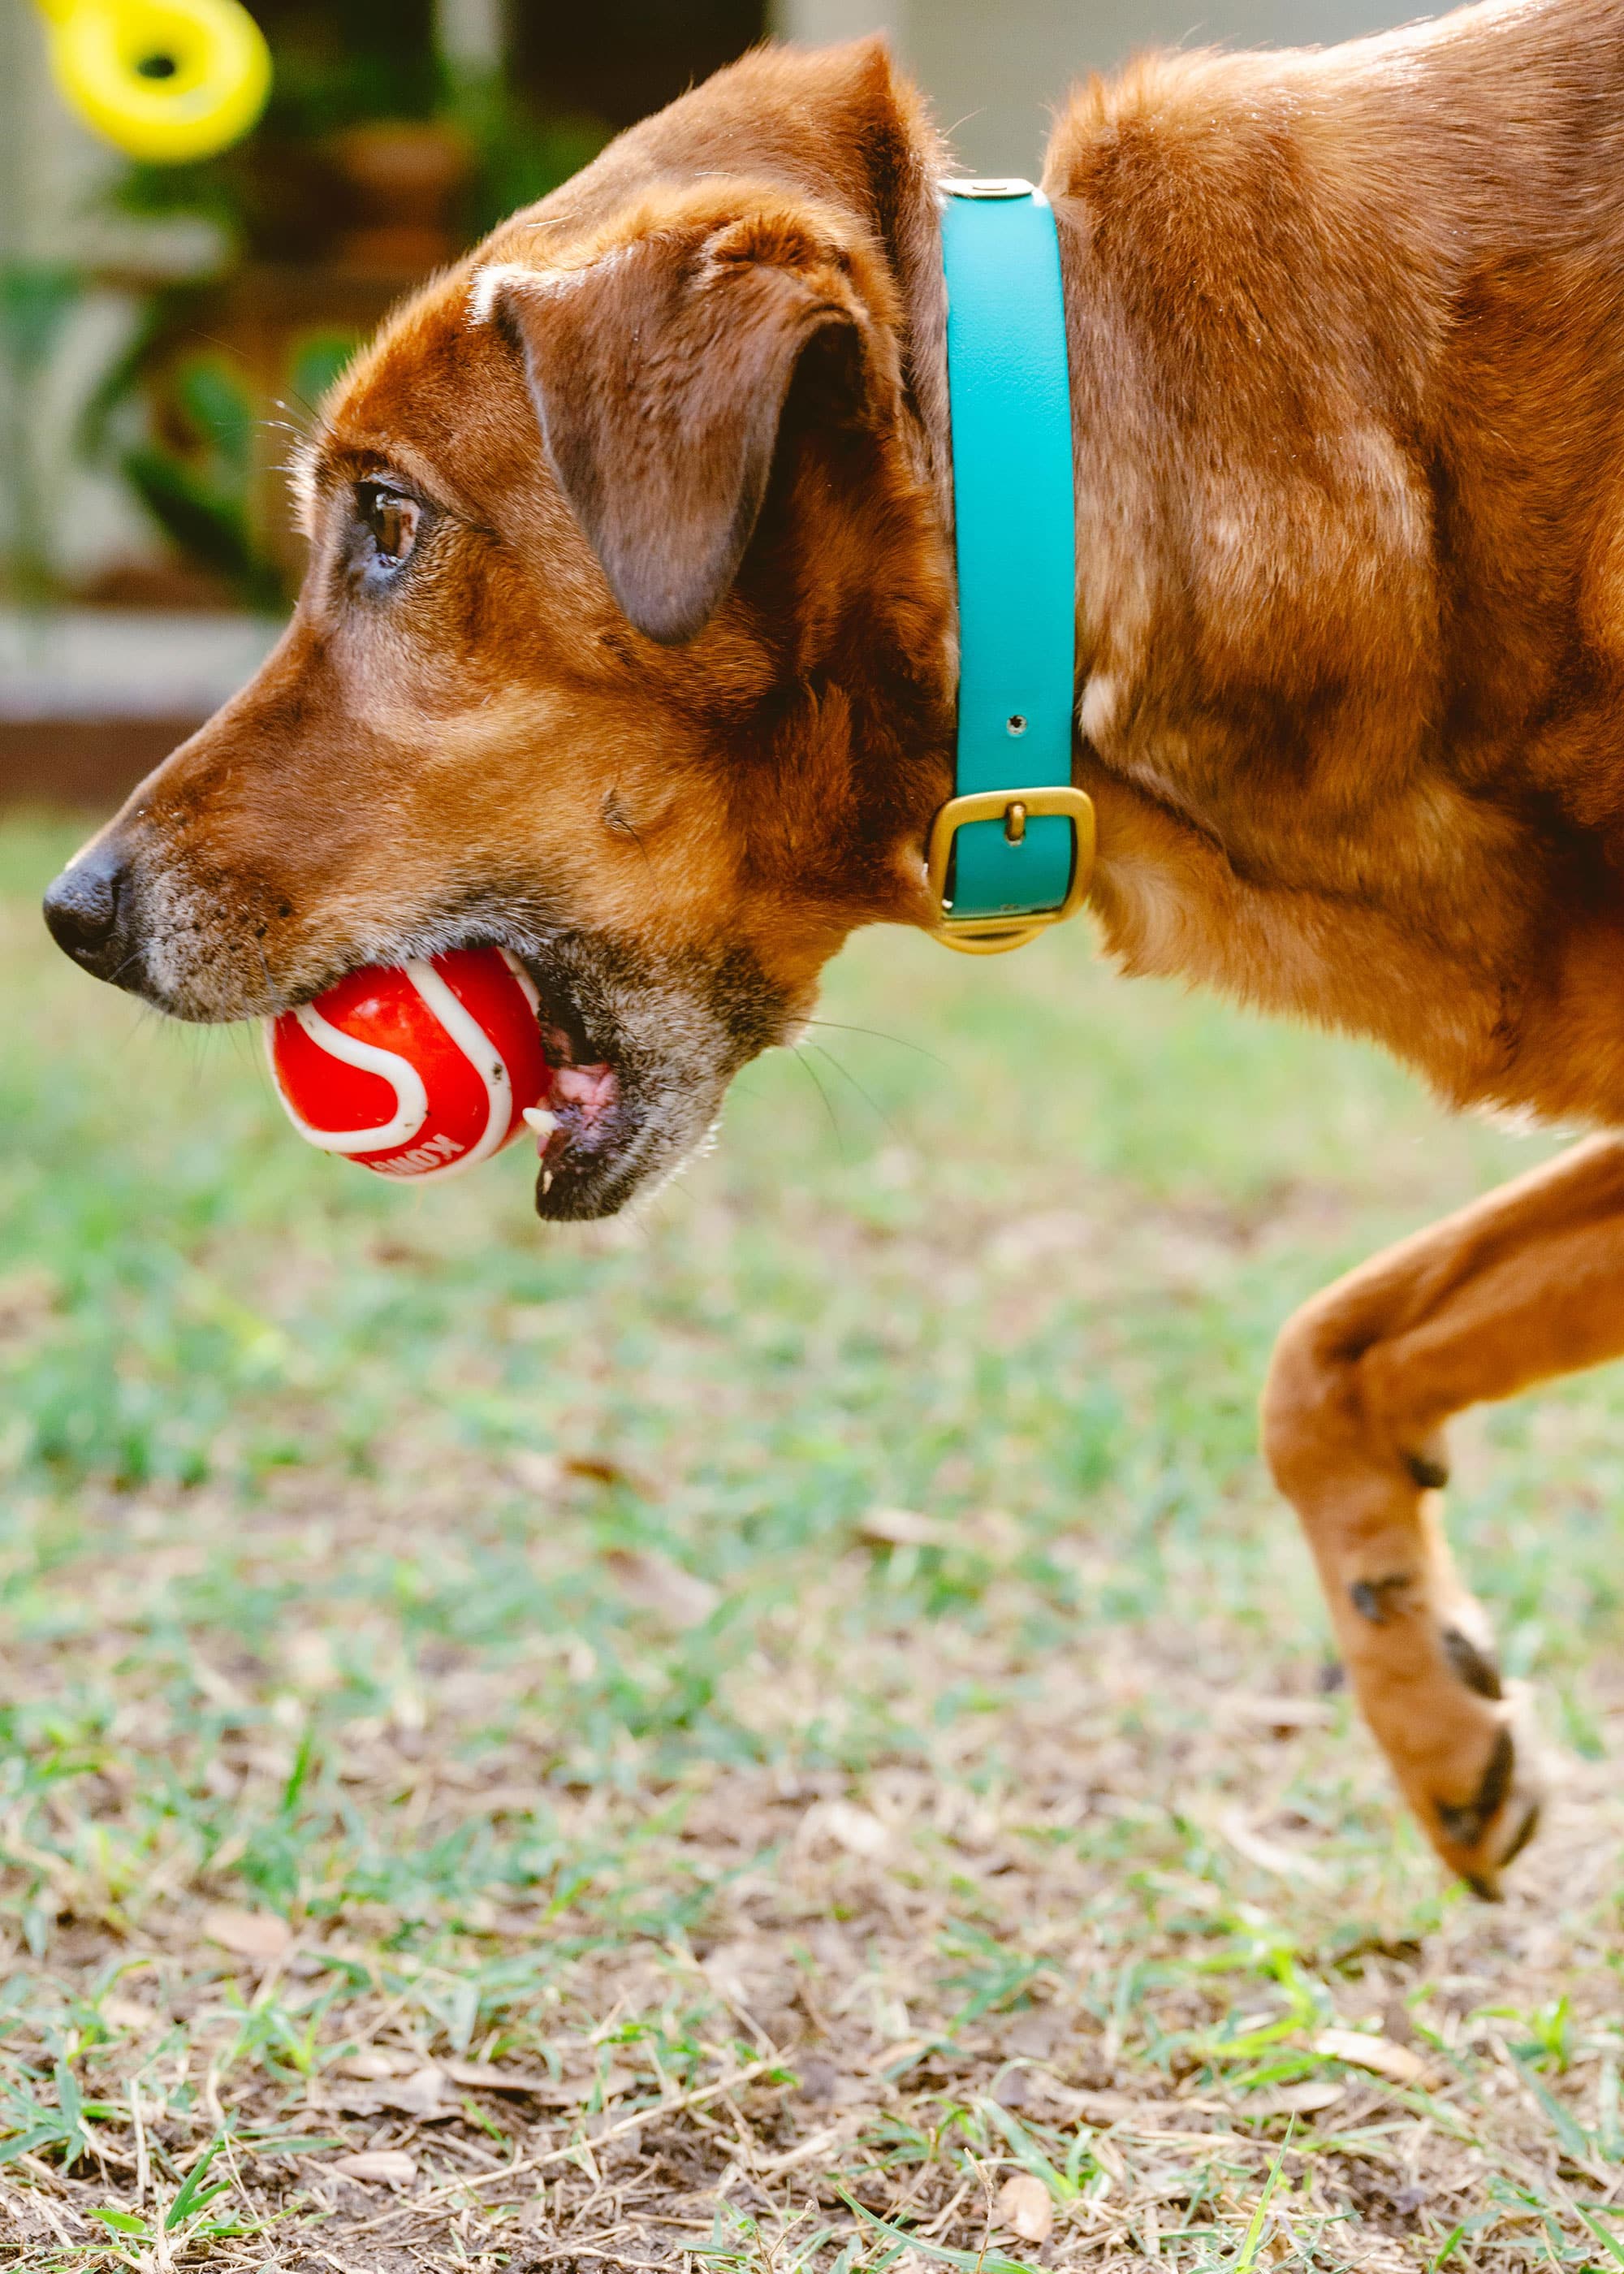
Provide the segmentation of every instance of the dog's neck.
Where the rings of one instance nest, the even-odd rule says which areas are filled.
[[[1210,983],[1239,998],[1383,1040],[1452,1097],[1593,1110],[1569,1062],[1560,1097],[1529,1070],[1538,1011],[1528,975],[1553,967],[1553,939],[1616,945],[1616,872],[1624,823],[1618,748],[1617,516],[1620,220],[1615,143],[1597,95],[1624,75],[1620,12],[1589,0],[1528,0],[1317,53],[1158,56],[1082,91],[1055,129],[1042,178],[1057,215],[1065,279],[1077,464],[1079,780],[1100,809],[1097,914],[1124,968]]]

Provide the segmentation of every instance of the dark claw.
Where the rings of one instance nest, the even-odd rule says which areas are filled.
[[[1440,1490],[1448,1485],[1450,1472],[1447,1463],[1440,1458],[1417,1452],[1409,1452],[1404,1457],[1405,1465],[1412,1480],[1421,1489]]]
[[[1502,1902],[1504,1899],[1502,1892],[1495,1883],[1476,1875],[1465,1874],[1463,1882],[1479,1900],[1486,1903],[1496,1904]]]
[[[1438,1819],[1447,1838],[1456,1844],[1467,1848],[1475,1847],[1504,1802],[1510,1787],[1515,1762],[1515,1744],[1509,1729],[1501,1728],[1473,1801],[1463,1805],[1438,1803]]]
[[[1504,1696],[1500,1670],[1492,1657],[1457,1629],[1445,1628],[1440,1638],[1444,1653],[1456,1675],[1469,1690],[1486,1699],[1500,1701]]]
[[[1509,1864],[1522,1853],[1534,1836],[1538,1827],[1541,1812],[1539,1803],[1532,1803],[1530,1806],[1512,1842],[1500,1859],[1502,1865]]]
[[[1412,1585],[1411,1577],[1406,1573],[1395,1573],[1373,1580],[1359,1580],[1350,1588],[1350,1596],[1355,1608],[1368,1623],[1380,1626],[1385,1623],[1388,1615],[1387,1596],[1402,1593]]]

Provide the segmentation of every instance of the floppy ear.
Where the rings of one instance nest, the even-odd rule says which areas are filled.
[[[550,463],[628,621],[660,643],[685,642],[703,628],[731,586],[763,506],[788,390],[804,350],[817,335],[841,327],[866,342],[868,316],[851,278],[849,256],[832,234],[810,226],[803,212],[718,220],[651,216],[644,228],[575,267],[488,269],[493,312],[521,342]]]

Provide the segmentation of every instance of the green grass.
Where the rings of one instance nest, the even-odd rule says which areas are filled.
[[[1515,1673],[1537,1681],[1566,1781],[1553,1824],[1498,1913],[1443,1886],[1327,1671],[1327,1633],[1303,1551],[1256,1458],[1254,1403],[1273,1334],[1292,1305],[1361,1256],[1538,1157],[1539,1147],[1438,1115],[1407,1079],[1361,1049],[1109,977],[1080,929],[995,963],[876,933],[837,965],[811,1041],[740,1080],[718,1149],[635,1223],[564,1233],[536,1224],[522,1154],[447,1187],[410,1193],[299,1146],[269,1095],[255,1037],[169,1029],[56,957],[33,909],[72,832],[16,821],[0,832],[0,928],[9,1009],[0,1108],[0,2208],[28,2265],[535,2265],[944,2266],[1588,2266],[1624,2263],[1619,2030],[1621,1388],[1607,1373],[1460,1427],[1454,1530]],[[1416,2047],[1425,2074],[1400,2087],[1315,2052],[1325,2026],[1377,2027]],[[999,2189],[1022,2172],[1048,2192],[1053,2236],[1022,2241]],[[399,2189],[339,2167],[357,2150],[410,2156]],[[244,1912],[284,1945],[243,1953]]]

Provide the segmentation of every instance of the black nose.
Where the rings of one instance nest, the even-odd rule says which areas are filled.
[[[111,977],[126,953],[124,940],[130,898],[123,858],[109,846],[93,848],[56,878],[44,895],[43,912],[48,929],[64,953],[96,976]]]

